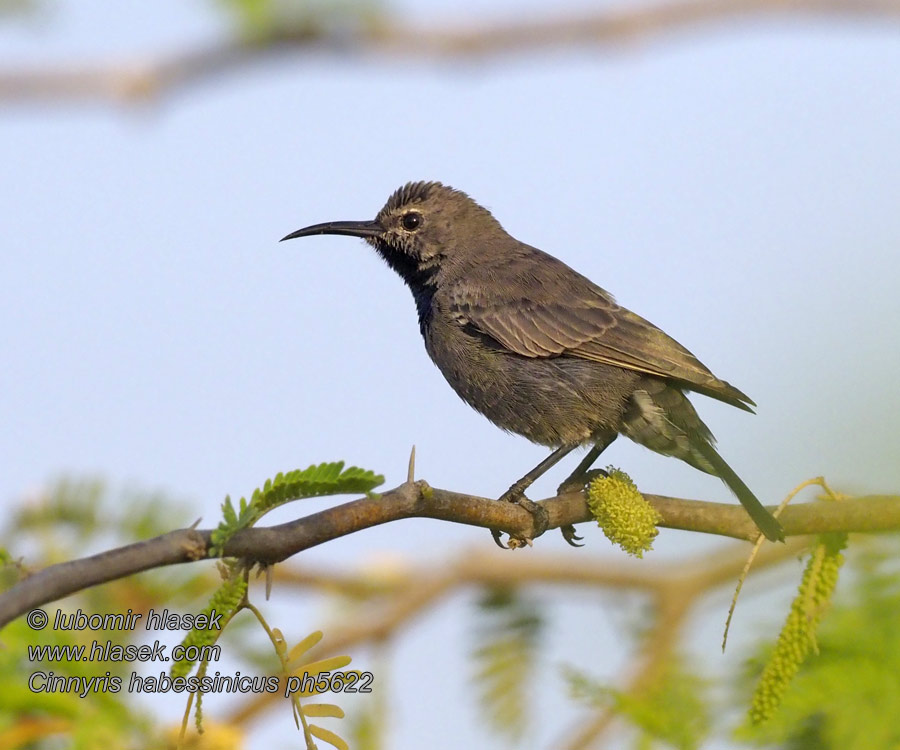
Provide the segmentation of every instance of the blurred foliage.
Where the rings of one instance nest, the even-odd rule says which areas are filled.
[[[494,730],[514,741],[522,738],[529,726],[531,686],[538,678],[536,667],[542,624],[539,607],[535,602],[508,588],[492,588],[487,590],[478,602],[473,660],[476,671],[474,677],[478,692],[481,711]]]
[[[570,668],[564,672],[572,697],[595,707],[609,710],[624,720],[636,730],[635,749],[646,750],[660,745],[685,750],[697,750],[710,732],[711,722],[706,680],[698,676],[696,665],[684,663],[680,658],[656,667],[656,677],[648,687],[636,694],[626,692],[598,681],[578,669]]]
[[[244,746],[244,733],[236,726],[229,724],[220,724],[213,722],[205,722],[203,734],[193,730],[189,730],[182,739],[179,728],[173,727],[166,732],[164,750],[241,750]]]
[[[124,661],[65,660],[29,662],[28,646],[90,646],[95,641],[125,645],[142,642],[143,627],[132,630],[56,630],[52,626],[34,632],[21,617],[4,628],[0,636],[0,748],[91,750],[100,746],[126,748],[164,747],[163,728],[135,706],[128,693],[128,680],[135,665]],[[34,569],[169,531],[185,523],[185,503],[178,503],[160,493],[145,493],[128,490],[113,492],[100,480],[66,480],[61,480],[6,511],[2,537],[7,546],[7,564],[3,569],[2,583],[4,590]],[[123,613],[129,609],[144,614],[151,608],[191,608],[209,589],[213,581],[208,566],[193,565],[147,572],[92,588],[44,608],[51,620],[56,612]],[[32,692],[27,683],[34,672],[50,672],[59,677],[121,677],[121,691],[91,691],[84,697],[68,692]]]
[[[360,707],[361,710],[354,712],[350,731],[351,745],[354,750],[383,750],[384,746],[381,740],[384,732],[384,722],[370,705]]]
[[[267,41],[281,36],[318,38],[327,36],[332,38],[374,27],[385,17],[386,9],[382,0],[216,0],[214,6],[222,10],[230,17],[239,35],[249,42]],[[32,17],[39,13],[46,16],[51,12],[58,12],[58,7],[43,0],[0,0],[0,19],[18,19]]]
[[[783,698],[780,708],[763,725],[742,727],[736,736],[753,744],[812,750],[896,750],[900,745],[900,633],[900,538],[892,536],[855,538],[844,577],[853,579],[851,585],[841,587],[834,603],[819,628],[817,640],[819,654],[804,662]],[[773,648],[768,644],[760,648],[740,680],[741,692],[745,696],[771,658]]]
[[[596,654],[578,654],[576,665],[564,674],[574,698],[595,710],[608,711],[631,728],[634,748],[670,747],[685,750],[722,745],[727,740],[735,746],[770,746],[793,750],[897,750],[900,744],[900,627],[900,535],[856,536],[845,554],[842,534],[818,537],[780,644],[761,644],[740,675],[725,676],[738,687],[728,710],[718,710],[724,684],[702,678],[701,657],[687,654],[652,669],[652,676],[636,693],[589,675]],[[125,644],[136,641],[141,631],[31,631],[22,618],[3,629],[0,656],[0,747],[46,750],[93,748],[100,744],[126,748],[172,747],[177,716],[161,723],[138,709],[126,691],[90,690],[83,699],[72,693],[33,693],[27,678],[35,671],[51,671],[63,677],[128,676],[134,665],[127,662],[28,662],[28,645],[89,645],[95,640]],[[97,481],[66,480],[7,510],[0,554],[4,587],[44,565],[164,532],[189,520],[184,507],[159,493],[116,492]],[[226,584],[204,563],[149,572],[93,588],[64,600],[62,611],[145,612],[150,608],[198,612],[214,587],[226,610],[250,608],[255,617],[234,618],[225,635],[230,650],[244,662],[248,656],[260,661],[259,643],[245,637],[247,627],[261,624],[274,648],[258,673],[274,674],[280,661],[285,674],[343,669],[349,656],[304,661],[320,634],[316,633],[292,647],[243,596],[246,568],[235,561],[218,563],[226,570]],[[543,601],[514,588],[486,588],[476,613],[472,663],[480,708],[489,726],[506,741],[521,742],[530,736],[531,693],[548,679],[540,665],[545,633]],[[403,568],[403,575],[371,584],[363,576],[360,583],[325,594],[335,621],[343,625],[366,614],[365,604],[385,604],[414,574]],[[383,747],[391,709],[384,695],[362,698],[349,729],[355,750]],[[763,722],[735,727],[750,703],[750,694],[769,664],[786,664],[795,673]],[[293,703],[297,722],[306,726],[306,737],[343,747],[343,741],[324,727],[313,728],[307,717],[339,718],[344,712],[332,704],[308,706],[309,695],[301,692]],[[215,716],[202,720],[208,734],[188,736],[185,747],[239,749],[244,741],[243,729],[217,723]],[[622,631],[639,646],[653,635],[657,614],[649,607],[639,622],[622,623]],[[334,464],[323,470],[312,466],[320,490],[342,481],[343,465]],[[837,568],[844,553],[847,559],[841,585],[830,603]],[[275,481],[260,493],[273,492]],[[51,616],[60,604],[46,607]]]
[[[48,556],[45,562],[69,559],[73,550],[83,550],[82,545],[89,538],[101,540],[104,533],[125,541],[159,535],[187,522],[186,503],[176,501],[161,493],[140,492],[126,489],[119,490],[113,496],[104,482],[96,479],[63,479],[52,484],[47,490],[29,498],[9,515],[3,533],[6,538],[32,538],[39,542],[44,553]]]
[[[50,627],[35,632],[22,617],[3,629],[0,667],[0,748],[88,750],[101,746],[139,749],[177,746],[180,730],[157,722],[135,707],[127,687],[136,665],[133,661],[103,661],[89,657],[77,659],[61,654],[58,660],[29,661],[29,646],[90,646],[108,641],[118,646],[144,643],[145,627],[114,630],[67,630]],[[185,524],[184,503],[177,503],[158,493],[112,492],[98,480],[62,480],[30,498],[8,514],[2,538],[13,545],[0,549],[3,589],[9,588],[33,569],[90,554],[94,548],[107,548],[162,534]],[[65,613],[123,613],[130,609],[145,616],[149,609],[194,612],[221,612],[232,636],[231,652],[243,658],[246,639],[239,636],[254,620],[246,618],[232,624],[229,616],[245,606],[251,609],[273,644],[285,674],[301,669],[313,674],[347,665],[351,658],[344,656],[315,661],[302,660],[308,639],[289,650],[279,630],[266,624],[261,612],[245,600],[248,569],[236,561],[218,562],[219,576],[203,565],[168,567],[97,586],[46,607],[51,622],[58,608]],[[253,496],[259,500],[258,516],[278,504],[298,481],[310,495],[326,494],[333,489],[364,491],[381,480],[374,475],[336,462],[279,477]],[[307,716],[340,718],[344,711],[331,704],[301,704],[299,698],[309,694],[301,691],[290,701],[309,748],[313,746],[313,736],[342,750],[346,743],[329,729],[307,722]],[[243,734],[238,728],[202,720],[199,692],[193,695],[198,724],[209,733],[186,735],[184,747],[236,749],[242,747]],[[78,692],[33,692],[28,679],[37,671],[64,678],[108,678],[109,682]],[[217,629],[193,629],[183,639],[183,645],[207,645],[217,642],[222,632]],[[195,662],[181,661],[172,664],[172,676],[187,675]],[[219,584],[204,610],[199,601]],[[118,689],[108,687],[119,677]],[[197,674],[205,673],[205,661]],[[265,673],[271,674],[271,660]]]
[[[74,750],[92,750],[100,744],[121,748],[143,748],[148,738],[156,734],[152,722],[128,701],[126,663],[76,661],[72,660],[29,662],[27,648],[33,645],[68,646],[89,645],[95,639],[109,637],[124,643],[128,636],[122,632],[56,630],[51,627],[39,633],[32,631],[21,618],[3,629],[0,654],[0,748],[70,748]],[[91,691],[82,699],[78,693],[58,692],[31,692],[28,680],[35,671],[57,676],[90,678],[96,675],[104,676],[107,672],[123,680],[121,692]],[[46,678],[37,678],[36,687],[42,685]],[[63,746],[59,740],[63,737],[67,739]]]
[[[338,35],[342,32],[349,34],[363,27],[370,27],[378,22],[383,13],[383,5],[377,0],[218,0],[218,4],[231,15],[240,34],[249,41],[260,41],[276,36],[307,36],[313,38]]]

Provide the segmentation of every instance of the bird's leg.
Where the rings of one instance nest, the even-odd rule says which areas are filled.
[[[602,438],[595,443],[575,469],[559,486],[557,490],[558,495],[575,490],[583,489],[586,477],[590,468],[599,457],[617,437],[617,433]]]
[[[531,485],[537,479],[577,447],[577,444],[561,446],[555,450],[546,458],[520,479],[515,482],[498,500],[517,503],[532,515],[535,530],[534,537],[538,536],[546,530],[549,522],[548,514],[544,508],[525,497],[524,493]],[[511,548],[519,547],[530,543],[531,539],[515,539],[510,537]],[[501,532],[496,529],[490,529],[496,544],[502,548],[507,548],[500,540]]]
[[[557,490],[558,495],[577,490],[581,491],[589,481],[598,475],[606,475],[603,470],[589,471],[591,466],[608,446],[615,440],[618,433],[614,433],[610,436],[602,438],[595,443],[575,469],[560,485]],[[577,544],[583,539],[577,533],[574,525],[568,524],[559,528],[567,543],[578,548],[585,545]]]

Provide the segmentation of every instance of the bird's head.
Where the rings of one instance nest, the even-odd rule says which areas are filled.
[[[428,276],[445,261],[453,265],[465,256],[476,256],[485,238],[491,234],[503,231],[496,219],[485,209],[464,193],[437,182],[411,182],[395,191],[373,221],[337,221],[313,225],[288,234],[283,240],[322,234],[331,234],[361,237],[371,244],[388,263],[410,283],[423,275]]]

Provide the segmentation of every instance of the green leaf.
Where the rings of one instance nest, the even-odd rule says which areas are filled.
[[[242,603],[247,587],[247,581],[241,569],[234,569],[232,574],[214,593],[202,613],[209,615],[214,611],[218,614],[223,614],[222,623],[227,622],[237,608]],[[218,639],[221,631],[214,629],[201,629],[195,628],[188,633],[182,641],[181,645],[185,647],[210,645]],[[169,673],[173,678],[186,676],[194,666],[196,660],[181,659],[173,663]]]
[[[353,493],[367,493],[384,482],[384,476],[356,467],[344,468],[344,461],[310,465],[307,469],[275,474],[274,479],[266,479],[262,488],[254,490],[249,503],[242,497],[239,504],[240,512],[236,513],[229,496],[223,504],[223,519],[212,535],[209,555],[213,557],[221,556],[228,540],[239,530],[253,526],[265,513],[288,502],[313,497]]]
[[[314,676],[322,672],[327,672],[337,670],[351,663],[351,656],[341,655],[324,659],[301,666],[295,669],[293,674]]]
[[[297,662],[307,651],[320,642],[323,637],[323,631],[314,631],[293,647],[290,651],[287,658],[287,663]]]
[[[332,704],[313,704],[307,703],[302,706],[304,714],[309,717],[323,717],[344,718],[344,712],[339,706]]]
[[[316,725],[309,725],[309,730],[312,735],[324,741],[329,743],[340,750],[349,750],[349,745],[339,736],[333,732],[330,731]]]

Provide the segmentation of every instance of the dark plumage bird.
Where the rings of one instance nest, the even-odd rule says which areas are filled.
[[[499,427],[557,450],[507,491],[503,499],[520,500],[527,485],[576,447],[590,443],[594,446],[567,482],[583,478],[591,463],[620,433],[658,453],[676,457],[725,481],[769,540],[784,539],[781,526],[718,454],[711,433],[684,394],[692,390],[750,412],[753,403],[743,392],[714,376],[692,353],[646,320],[617,304],[610,294],[556,258],[509,235],[491,213],[462,192],[435,182],[412,182],[395,191],[373,221],[320,223],[294,232],[283,239],[322,234],[362,236],[410,287],[417,307],[420,328],[428,354],[460,397]]]

